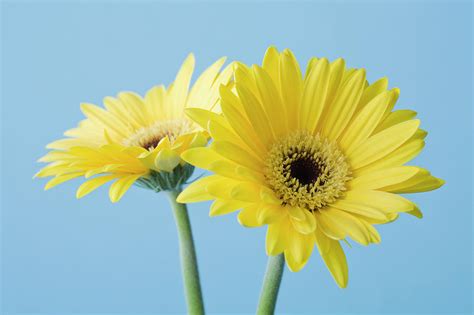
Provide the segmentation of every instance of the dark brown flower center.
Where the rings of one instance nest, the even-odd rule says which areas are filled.
[[[321,166],[312,159],[314,158],[306,156],[307,157],[302,157],[296,160],[291,162],[289,169],[290,175],[293,178],[297,179],[301,185],[308,185],[316,182],[322,172]]]

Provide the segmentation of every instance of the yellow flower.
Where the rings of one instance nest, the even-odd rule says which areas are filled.
[[[347,69],[343,58],[330,62],[324,58],[311,58],[303,77],[296,59],[289,49],[280,53],[272,47],[266,51],[262,67],[255,65],[250,68],[238,62],[235,71],[235,88],[222,86],[220,90],[222,115],[190,109],[186,113],[209,132],[214,141],[209,147],[192,148],[182,154],[182,158],[189,163],[216,173],[191,184],[178,196],[178,202],[191,202],[214,200],[210,209],[210,216],[223,215],[240,209],[238,220],[243,226],[252,227],[267,225],[266,250],[268,255],[283,254],[291,271],[298,271],[307,263],[315,245],[338,285],[345,288],[349,279],[345,255],[339,242],[349,238],[363,245],[380,242],[380,237],[374,225],[391,222],[402,212],[422,217],[417,205],[397,194],[428,191],[440,187],[444,181],[432,176],[424,168],[403,165],[420,153],[424,145],[425,131],[419,128],[420,120],[414,119],[416,112],[409,110],[392,110],[400,93],[398,89],[387,90],[387,79],[383,78],[370,85],[366,82],[365,69]]]
[[[76,197],[81,198],[106,183],[114,181],[110,188],[109,195],[112,202],[118,201],[133,183],[157,191],[177,188],[191,176],[193,167],[181,160],[180,155],[185,149],[207,145],[209,134],[184,115],[184,108],[191,108],[211,110],[220,110],[219,97],[219,86],[228,84],[232,74],[232,68],[228,66],[220,72],[226,58],[221,58],[202,73],[188,93],[195,62],[194,57],[191,53],[184,62],[173,83],[167,89],[163,86],[156,86],[149,90],[143,98],[133,92],[120,92],[116,98],[108,97],[104,99],[105,109],[91,104],[81,104],[81,110],[87,118],[79,123],[78,127],[65,132],[66,138],[51,143],[46,147],[52,150],[38,161],[50,163],[38,173],[35,177],[53,177],[44,188],[48,189],[73,178],[82,177],[89,179],[78,188]]]

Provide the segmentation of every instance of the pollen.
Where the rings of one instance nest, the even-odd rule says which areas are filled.
[[[158,121],[150,126],[139,129],[128,138],[124,140],[123,144],[127,146],[139,146],[144,148],[148,150],[153,150],[163,138],[168,137],[171,143],[179,136],[187,133],[192,131],[193,127],[192,123],[187,120],[169,120],[167,121]]]
[[[269,185],[280,199],[282,204],[296,206],[313,211],[320,209],[332,203],[342,196],[346,188],[346,182],[351,178],[349,165],[344,155],[334,143],[318,135],[313,135],[307,132],[296,132],[276,142],[271,148],[266,160],[265,177]]]

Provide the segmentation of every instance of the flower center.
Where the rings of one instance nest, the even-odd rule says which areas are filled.
[[[346,189],[345,184],[350,178],[350,169],[345,157],[335,144],[326,139],[321,139],[320,135],[313,135],[307,132],[300,131],[278,141],[272,146],[266,161],[265,176],[269,185],[280,199],[282,204],[301,207],[312,211],[320,209],[332,203],[340,197]]]
[[[123,144],[127,146],[139,146],[148,150],[152,150],[158,145],[161,140],[167,136],[172,143],[177,137],[181,135],[192,131],[193,127],[191,123],[187,120],[170,120],[168,121],[158,121],[151,125],[137,130],[133,135],[123,141]]]
[[[307,185],[316,182],[320,175],[322,171],[320,165],[315,162],[312,158],[306,157],[302,157],[293,161],[290,165],[289,169],[290,177],[295,178],[303,185]]]

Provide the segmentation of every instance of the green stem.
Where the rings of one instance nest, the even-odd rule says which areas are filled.
[[[179,188],[167,192],[171,206],[172,207],[178,232],[180,247],[181,266],[183,279],[184,283],[186,300],[188,309],[188,314],[204,314],[204,307],[200,284],[198,268],[191,227],[186,205],[176,202],[176,198],[182,190]]]
[[[267,268],[265,273],[263,285],[261,291],[259,303],[257,310],[257,315],[267,315],[274,314],[276,304],[279,290],[282,278],[284,267],[284,254],[280,254],[276,256],[269,256],[267,264]]]

